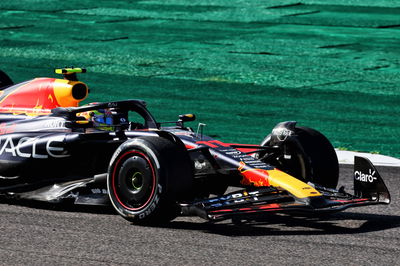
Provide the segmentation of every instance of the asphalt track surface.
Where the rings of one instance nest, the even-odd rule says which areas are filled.
[[[13,205],[8,203],[1,203],[0,230],[0,265],[61,265],[65,264],[98,265],[217,265],[311,265],[399,265],[400,239],[399,168],[380,167],[379,170],[391,192],[392,202],[389,206],[382,205],[351,209],[322,218],[279,215],[272,216],[264,222],[236,225],[229,222],[210,224],[199,218],[193,217],[180,217],[164,227],[148,227],[132,225],[111,210],[87,209],[75,210],[71,207],[53,208],[46,206]],[[351,189],[352,168],[348,166],[341,166],[342,184]]]
[[[187,2],[178,0],[146,1],[105,1],[1,0],[0,5],[0,66],[17,82],[39,76],[52,76],[51,70],[55,67],[75,65],[88,68],[89,73],[82,77],[93,91],[88,101],[102,101],[138,98],[146,100],[159,121],[171,121],[178,113],[194,112],[207,127],[206,133],[224,141],[248,143],[258,143],[276,123],[285,120],[298,120],[302,125],[316,128],[326,134],[336,147],[343,147],[351,150],[372,151],[399,157],[400,133],[396,120],[399,114],[399,22],[400,2],[388,0],[351,0],[263,1],[204,0]],[[209,224],[198,218],[179,218],[164,228],[134,226],[109,210],[62,208],[0,204],[0,265],[60,265],[64,264],[105,265],[125,264],[134,265],[228,265],[309,264],[338,265],[399,265],[400,216],[398,168],[379,168],[392,194],[392,205],[352,209],[321,219],[300,217],[270,216],[268,221],[238,226],[228,223]],[[351,169],[345,165],[341,172],[347,187],[351,187]]]
[[[85,0],[58,1],[54,0],[0,0],[0,68],[9,74],[16,83],[35,77],[54,77],[53,68],[66,66],[87,67],[88,73],[78,77],[89,85],[91,93],[85,103],[135,98],[147,101],[148,107],[158,121],[174,121],[180,113],[195,113],[198,119],[189,126],[196,127],[198,122],[206,124],[205,134],[230,143],[259,143],[279,121],[298,121],[300,125],[314,128],[324,133],[337,148],[384,154],[400,158],[400,132],[397,121],[400,114],[400,33],[400,1],[396,0],[208,0]]]

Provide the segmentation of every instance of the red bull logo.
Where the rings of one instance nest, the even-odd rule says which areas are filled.
[[[7,113],[33,115],[33,116],[38,115],[49,114],[52,109],[59,107],[77,107],[79,102],[85,99],[88,93],[88,88],[84,83],[77,81],[73,81],[51,78],[38,78],[33,80],[15,85],[0,92],[0,112]]]
[[[300,198],[312,197],[321,196],[319,192],[309,185],[277,169],[268,170],[268,171],[264,169],[250,168],[244,162],[240,162],[238,169],[243,177],[240,184],[247,185],[251,185],[256,187],[267,186],[272,186],[277,188],[281,188],[287,191],[297,197]]]
[[[269,174],[268,176],[268,171],[263,169],[247,169],[246,165],[242,160],[239,164],[239,165],[238,169],[243,177],[242,181],[241,179],[241,184],[246,185],[252,185],[258,187],[266,186],[270,186],[269,179],[268,181]]]

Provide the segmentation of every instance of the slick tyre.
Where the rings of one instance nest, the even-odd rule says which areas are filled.
[[[140,137],[125,142],[116,150],[110,162],[107,181],[109,196],[113,206],[120,215],[126,219],[136,224],[151,225],[163,224],[175,218],[179,213],[179,207],[176,202],[182,198],[185,193],[191,189],[193,178],[193,171],[188,153],[181,143],[176,143],[160,137]]]
[[[301,174],[300,178],[304,179],[325,187],[336,188],[339,177],[339,167],[337,155],[330,141],[321,133],[314,129],[306,127],[296,127],[295,133],[297,136],[297,150],[295,154],[299,160],[304,161],[304,168],[297,171]]]
[[[13,85],[13,82],[9,76],[4,72],[0,70],[0,88],[2,88],[8,86]]]
[[[295,136],[294,136],[283,144],[282,148],[286,153],[290,154],[290,158],[285,158],[284,154],[274,157],[275,159],[267,162],[305,182],[311,182],[329,188],[336,188],[339,177],[339,167],[337,155],[330,141],[321,133],[314,129],[306,127],[295,127]],[[268,136],[260,145],[268,146]]]

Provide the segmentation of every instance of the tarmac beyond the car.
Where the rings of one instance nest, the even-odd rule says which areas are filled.
[[[277,124],[259,145],[249,145],[225,143],[203,135],[201,123],[196,132],[185,126],[185,122],[196,120],[193,114],[180,115],[176,122],[158,123],[146,108],[146,102],[139,100],[128,100],[90,104],[79,106],[89,93],[87,85],[77,79],[77,73],[87,72],[80,68],[65,68],[55,70],[65,78],[38,78],[16,84],[4,72],[0,71],[0,196],[15,199],[94,205],[112,205],[119,214],[129,221],[139,224],[161,224],[169,221],[180,215],[196,215],[212,221],[231,219],[235,221],[268,218],[268,213],[287,212],[300,212],[315,213],[339,211],[350,207],[390,203],[390,195],[376,168],[366,158],[356,157],[354,171],[354,195],[348,193],[342,188],[336,189],[339,176],[338,162],[335,151],[326,137],[314,129],[296,126],[294,120]],[[236,188],[235,192],[226,193],[228,187]]]

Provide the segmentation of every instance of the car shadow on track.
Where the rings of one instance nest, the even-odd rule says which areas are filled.
[[[345,212],[323,217],[306,217],[282,215],[272,215],[265,219],[241,223],[242,224],[224,222],[218,223],[199,223],[183,221],[174,221],[164,227],[177,229],[192,230],[197,230],[219,235],[230,236],[245,236],[290,235],[323,235],[346,234],[357,234],[384,230],[393,228],[400,227],[400,216],[390,215],[366,214],[351,212]]]
[[[229,220],[215,223],[211,222],[203,222],[202,218],[192,217],[180,217],[173,221],[160,227],[170,229],[201,231],[208,233],[229,236],[298,235],[357,234],[384,230],[393,228],[400,227],[400,216],[392,215],[371,214],[352,212],[342,212],[323,216],[297,216],[282,214],[272,214],[262,219],[255,219],[251,221],[237,221],[234,223]],[[90,213],[106,215],[117,215],[114,209],[110,206],[93,206],[66,204],[55,204],[43,202],[21,200],[17,201],[7,200],[2,200],[0,203],[54,211],[75,212]]]
[[[74,212],[89,213],[99,214],[112,215],[117,215],[116,211],[110,206],[85,205],[76,205],[71,202],[59,203],[51,203],[38,201],[24,200],[1,199],[0,204],[5,204],[25,207],[45,210],[52,211]]]

